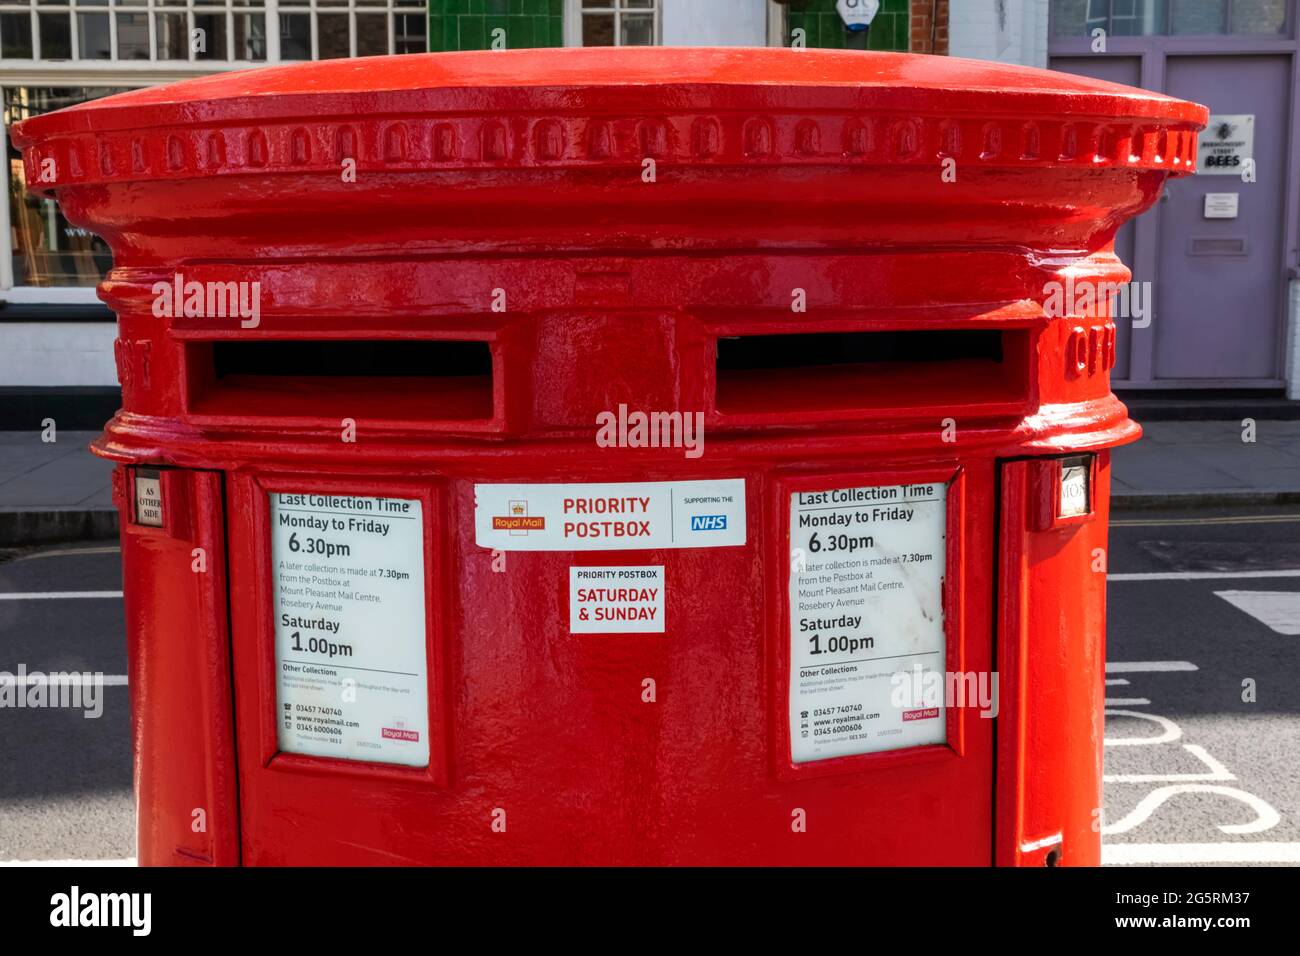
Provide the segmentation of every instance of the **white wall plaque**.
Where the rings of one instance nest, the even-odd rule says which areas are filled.
[[[1204,219],[1234,219],[1238,218],[1239,200],[1239,192],[1229,193],[1207,193],[1204,197]]]

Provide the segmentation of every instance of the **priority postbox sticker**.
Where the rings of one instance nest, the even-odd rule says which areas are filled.
[[[565,551],[703,548],[742,545],[746,543],[745,484],[742,478],[687,481],[579,484],[475,484],[475,541],[480,547],[505,551]]]
[[[664,566],[571,567],[569,587],[570,605],[570,633],[664,633]]]
[[[428,765],[429,745],[423,517],[420,500],[331,494],[270,493],[270,507],[278,740],[282,752],[414,766]]]
[[[789,643],[790,647],[789,714],[792,762],[799,763],[946,742],[945,708],[917,693],[937,673],[941,680],[946,666],[943,591],[946,557],[946,484],[928,484],[856,487],[793,492],[790,501]]]

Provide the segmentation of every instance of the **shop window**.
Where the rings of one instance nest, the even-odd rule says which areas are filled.
[[[34,196],[26,192],[21,154],[6,136],[9,171],[9,204],[12,266],[15,285],[45,287],[94,286],[111,265],[111,253],[106,243],[98,237],[68,222],[55,201]],[[123,91],[110,88],[74,88],[6,87],[4,91],[4,117],[6,126],[29,117]]]
[[[63,61],[114,61],[127,87],[154,83],[153,75],[130,65],[143,62],[213,64],[266,62],[275,56],[271,39],[278,39],[280,61],[423,52],[427,46],[427,6],[419,0],[283,0],[276,25],[279,38],[268,35],[268,16],[262,0],[0,0],[0,62],[23,60],[23,71],[55,67]],[[7,256],[12,268],[11,286],[29,289],[85,288],[86,299],[111,265],[111,251],[101,239],[69,223],[56,202],[27,194],[21,156],[5,136],[9,164],[8,201],[9,234],[0,236],[0,256]],[[125,90],[110,88],[15,86],[5,87],[3,102],[5,127],[26,118]],[[49,301],[66,302],[68,293],[50,293]]]

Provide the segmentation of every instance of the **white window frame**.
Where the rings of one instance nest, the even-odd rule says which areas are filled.
[[[774,0],[767,0],[767,46],[772,47],[783,47],[787,45],[787,5],[779,3]]]
[[[649,12],[653,14],[653,42],[650,46],[661,46],[663,41],[662,23],[664,0],[654,0],[653,10],[626,8],[624,4],[625,0],[605,0],[606,9],[592,12],[613,12],[615,20],[614,27],[615,46],[619,45],[621,17],[624,12],[643,15]],[[572,47],[581,47],[583,34],[582,26],[583,8],[583,0],[565,0],[563,31],[565,46]]]
[[[156,0],[109,0],[108,4],[80,6],[76,0],[65,0],[49,5],[21,0],[0,0],[0,13],[31,13],[33,59],[0,59],[0,97],[11,87],[139,88],[200,76],[290,61],[281,61],[279,15],[285,13],[311,15],[311,59],[318,57],[318,13],[347,14],[349,19],[349,57],[357,56],[357,16],[385,17],[389,54],[396,52],[396,16],[415,15],[425,19],[427,40],[428,5],[391,0],[367,4],[352,0],[334,5],[319,4],[317,0],[262,0],[244,8],[225,0],[189,0],[183,4],[164,4]],[[265,13],[266,60],[199,60],[187,49],[188,60],[157,59],[157,13],[186,14],[187,29],[193,29],[195,10],[200,14],[225,12],[228,53],[233,43],[235,15]],[[98,302],[95,286],[37,286],[15,285],[10,197],[6,194],[0,204],[0,301],[29,304],[94,304]],[[111,59],[80,59],[77,10],[109,15]],[[117,59],[117,12],[148,15],[150,59]],[[41,60],[37,15],[43,13],[59,13],[69,17],[71,59]],[[2,133],[10,134],[6,123]]]
[[[387,29],[387,53],[396,53],[396,16],[413,14],[428,23],[428,3],[385,0],[328,4],[315,0],[262,0],[245,7],[236,6],[229,0],[188,0],[184,3],[165,4],[159,0],[111,0],[101,5],[91,5],[81,0],[61,0],[56,4],[38,4],[32,0],[0,0],[0,13],[13,14],[30,13],[33,39],[33,59],[0,59],[0,79],[8,83],[14,71],[104,71],[107,65],[118,68],[108,75],[117,86],[126,83],[117,72],[122,68],[146,72],[155,69],[162,73],[189,76],[281,62],[279,14],[309,14],[312,19],[312,59],[319,56],[317,21],[320,14],[348,15],[349,21],[349,57],[357,56],[357,17],[384,17]],[[264,14],[267,50],[265,60],[234,59],[218,60],[197,59],[187,44],[187,60],[169,60],[157,58],[157,14],[184,14],[188,30],[193,30],[195,14],[225,13],[227,46],[233,41],[235,16]],[[116,17],[118,13],[147,14],[150,40],[149,59],[118,59]],[[108,15],[112,50],[109,59],[81,59],[77,12]],[[38,15],[47,13],[69,15],[71,58],[51,62],[41,57]],[[78,80],[83,85],[95,85]]]

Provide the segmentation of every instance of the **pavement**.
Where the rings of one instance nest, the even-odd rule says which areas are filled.
[[[1258,419],[1248,428],[1241,420],[1189,421],[1150,421],[1143,423],[1144,435],[1141,441],[1114,450],[1112,461],[1112,501],[1117,508],[1131,508],[1300,503],[1300,421]]]
[[[99,435],[95,432],[55,432],[54,441],[44,442],[40,431],[0,431],[0,548],[77,540],[117,539],[117,513],[111,501],[111,463],[93,456],[88,449],[89,442]]]
[[[1115,509],[1235,506],[1300,503],[1300,420],[1260,419],[1249,433],[1240,420],[1159,420],[1144,422],[1144,440],[1113,451],[1112,499]],[[43,442],[41,432],[0,431],[0,547],[30,546],[62,541],[116,539],[118,515],[112,505],[110,489],[111,464],[90,454],[86,448],[97,432],[59,432],[55,442]]]

